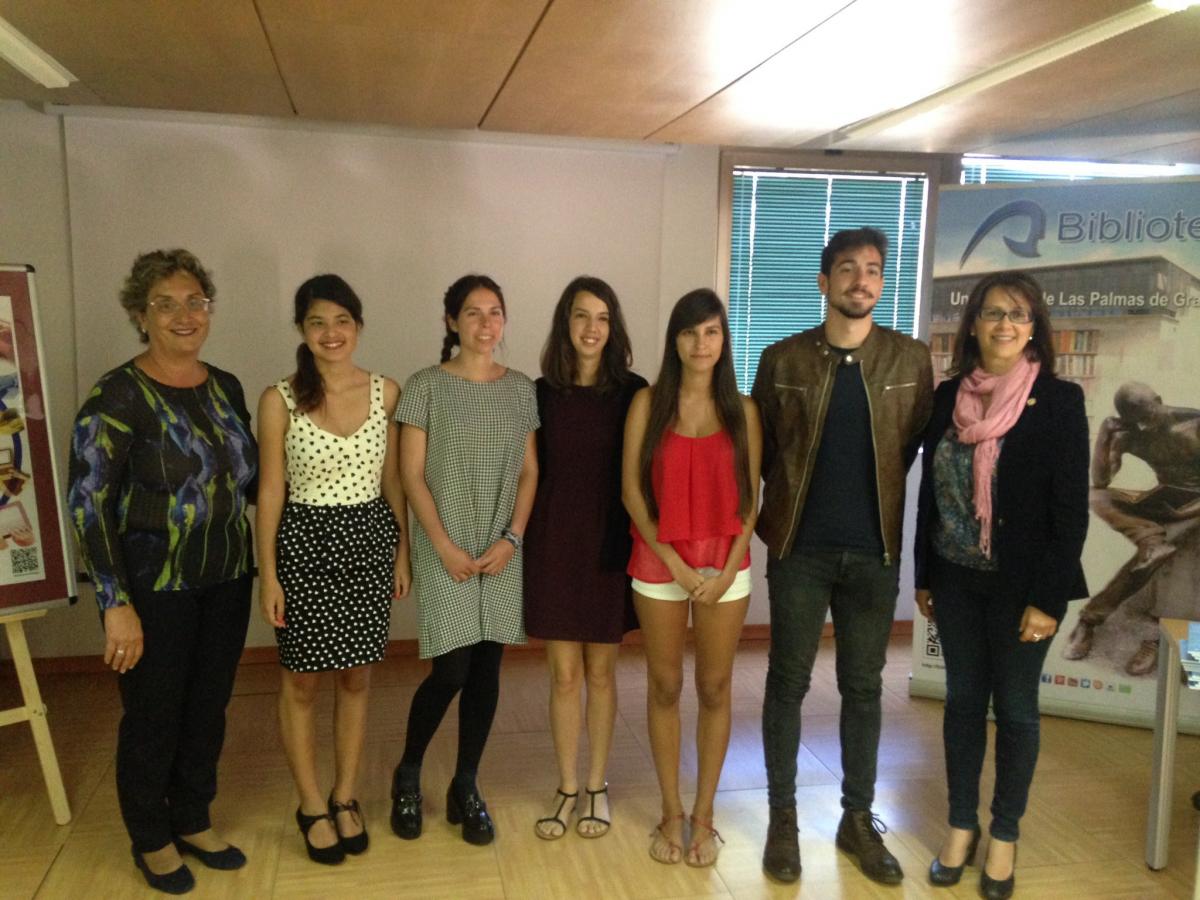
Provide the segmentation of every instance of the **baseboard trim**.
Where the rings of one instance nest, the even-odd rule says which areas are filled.
[[[48,657],[35,658],[36,668],[40,674],[96,674],[108,671],[101,657],[96,655]],[[263,646],[245,647],[241,657],[240,664],[278,664],[278,654],[276,646]],[[387,657],[414,657],[418,655],[418,642],[414,639],[390,640],[387,651]],[[769,623],[744,625],[741,637],[741,642],[770,641]],[[544,641],[531,638],[527,644],[511,646],[508,652],[528,652],[541,650],[544,646]],[[912,620],[895,620],[890,633],[895,636],[912,634]],[[0,665],[0,679],[17,679],[11,660],[1,660]],[[627,634],[621,644],[629,646],[638,646],[643,643],[641,633],[636,631]],[[833,633],[832,623],[825,623],[823,637],[830,637]]]

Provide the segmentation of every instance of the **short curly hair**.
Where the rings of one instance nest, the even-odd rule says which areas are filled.
[[[146,312],[151,288],[159,281],[180,272],[192,275],[200,284],[205,296],[214,300],[216,290],[210,275],[193,253],[181,248],[167,250],[156,250],[140,254],[135,260],[119,294],[120,305],[125,309],[131,322],[138,331],[140,340],[146,344],[150,337],[140,328],[139,319]]]

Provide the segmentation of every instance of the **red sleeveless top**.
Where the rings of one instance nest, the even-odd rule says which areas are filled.
[[[652,485],[659,512],[657,541],[671,545],[688,565],[696,569],[707,567],[722,569],[726,563],[731,545],[742,532],[743,524],[738,514],[739,502],[732,441],[725,430],[700,438],[681,436],[668,428],[654,454],[652,465]],[[647,544],[635,526],[630,526],[634,542],[627,573],[638,580],[649,583],[668,583],[674,580],[665,565]],[[738,570],[750,566],[749,550]]]

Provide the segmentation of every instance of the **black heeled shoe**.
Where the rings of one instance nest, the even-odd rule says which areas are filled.
[[[362,813],[357,799],[352,799],[344,803],[333,800],[332,793],[328,800],[329,813],[333,818],[341,847],[346,854],[355,855],[361,854],[367,850],[369,845],[369,839]],[[359,834],[349,837],[343,836],[337,826],[337,814],[347,812],[357,817],[363,825],[363,830]]]
[[[336,865],[342,863],[345,858],[345,852],[342,847],[340,841],[328,847],[319,848],[314,846],[309,839],[309,831],[319,820],[329,820],[333,826],[336,834],[336,820],[328,813],[313,815],[305,815],[299,807],[296,812],[296,820],[305,842],[307,853],[310,860],[325,865]]]
[[[999,880],[990,877],[986,871],[986,862],[981,872],[980,884],[979,886],[981,895],[987,900],[1007,900],[1012,897],[1015,890],[1015,868],[1018,848],[1014,846],[1013,871],[1007,879]]]
[[[422,796],[419,790],[419,775],[414,783],[406,785],[398,766],[394,773],[392,787],[392,803],[390,821],[392,831],[399,837],[406,840],[414,840],[420,837],[423,827]]]
[[[141,853],[131,848],[132,855],[135,865],[141,872],[148,885],[153,889],[162,892],[175,895],[183,894],[191,891],[195,885],[194,876],[186,864],[182,864],[176,869],[169,873],[159,874],[153,873],[148,867]]]
[[[474,845],[481,846],[489,844],[494,840],[495,834],[494,826],[477,788],[473,785],[465,797],[460,798],[453,782],[447,792],[446,809],[447,821],[453,825],[461,824],[463,840]]]
[[[940,862],[940,854],[934,857],[929,867],[929,882],[936,886],[951,886],[959,883],[965,867],[973,863],[981,837],[981,829],[977,824],[975,828],[963,863],[957,866],[947,866]]]
[[[243,852],[237,847],[231,844],[219,851],[206,851],[192,844],[180,836],[175,836],[174,843],[181,855],[186,853],[195,857],[205,866],[210,869],[230,871],[239,869],[245,865],[247,860]]]

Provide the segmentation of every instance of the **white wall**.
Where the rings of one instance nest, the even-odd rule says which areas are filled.
[[[179,244],[195,251],[215,275],[219,307],[204,357],[240,376],[252,403],[263,387],[290,371],[297,339],[291,327],[291,293],[301,280],[319,271],[338,271],[363,296],[367,323],[358,357],[364,365],[399,379],[436,360],[441,340],[440,297],[451,280],[467,271],[485,271],[501,282],[509,305],[506,362],[534,374],[552,306],[565,282],[583,271],[609,279],[623,300],[639,370],[652,379],[661,350],[660,324],[676,298],[693,287],[714,285],[718,150],[601,142],[304,125],[240,118],[72,111],[61,120],[12,103],[0,107],[3,203],[0,219],[0,257],[56,269],[56,280],[42,278],[43,318],[50,346],[47,377],[56,413],[56,446],[64,460],[71,416],[95,377],[140,351],[136,336],[116,302],[116,292],[136,253]],[[91,597],[84,585],[82,602],[70,611],[57,611],[28,631],[35,656],[93,654],[102,646]],[[392,638],[415,637],[413,605],[404,603],[393,615]],[[274,635],[254,617],[248,644],[270,645]],[[766,622],[764,593],[752,619]],[[29,209],[36,229],[16,209]]]

